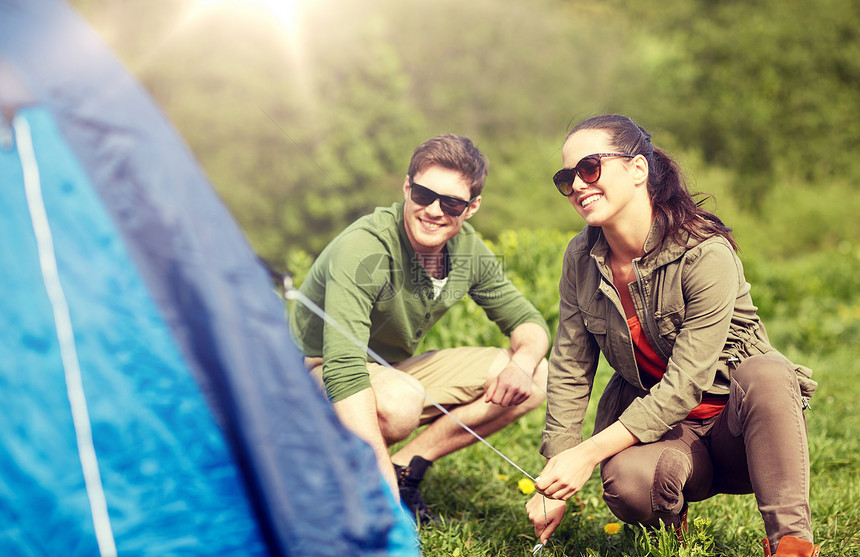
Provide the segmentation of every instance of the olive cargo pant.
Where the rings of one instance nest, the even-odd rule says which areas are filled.
[[[786,359],[778,355],[762,355],[749,358],[739,365],[732,379],[728,404],[718,416],[704,420],[685,420],[654,443],[635,445],[602,462],[601,471],[604,488],[604,499],[612,512],[624,522],[657,525],[661,519],[668,524],[677,524],[681,512],[688,502],[703,500],[718,493],[754,493],[764,521],[767,536],[774,547],[783,535],[792,535],[808,541],[813,541],[809,503],[809,460],[806,425],[800,392],[794,370]]]

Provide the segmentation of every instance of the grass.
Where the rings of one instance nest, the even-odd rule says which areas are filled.
[[[777,255],[762,252],[762,246],[775,251],[774,243],[753,244],[744,257],[745,275],[753,285],[753,294],[773,344],[792,360],[812,368],[819,387],[807,416],[811,464],[811,505],[815,538],[825,556],[860,557],[860,464],[858,460],[860,417],[856,410],[860,400],[860,295],[856,287],[860,264],[860,246],[846,237],[829,248],[824,244],[800,253],[788,253],[799,239],[792,237]],[[480,442],[437,461],[422,483],[422,493],[433,511],[443,517],[443,525],[419,532],[424,556],[471,556],[530,555],[537,541],[524,509],[529,497],[517,485],[524,475]],[[619,557],[762,556],[760,541],[766,534],[753,495],[721,495],[690,505],[688,519],[693,527],[688,545],[680,548],[670,531],[647,536],[641,529],[625,525],[618,533],[608,534],[603,527],[617,521],[602,501],[598,470],[569,505],[564,520],[543,551],[542,556]],[[553,332],[557,326],[559,257],[571,235],[542,230],[507,231],[489,245],[503,257],[506,273],[543,314]],[[418,351],[462,345],[501,345],[507,340],[475,304],[466,300],[454,306],[428,333]],[[490,443],[532,476],[539,475],[545,460],[537,453],[544,421],[542,408],[489,438]],[[602,361],[583,432],[591,432],[597,399],[612,371]],[[784,219],[801,232],[809,228],[791,219]]]
[[[517,484],[523,475],[486,446],[480,443],[437,461],[425,479],[422,490],[431,509],[444,518],[442,526],[423,529],[419,534],[424,556],[468,556],[529,555],[537,542],[523,507],[530,497],[522,493]],[[812,491],[811,502],[816,543],[822,545],[822,555],[860,556],[860,484],[858,458],[860,418],[855,410],[860,402],[860,374],[856,366],[860,352],[856,346],[843,346],[825,355],[794,358],[813,367],[820,387],[807,414],[811,460]],[[760,556],[764,528],[752,495],[720,495],[705,501],[691,504],[689,514],[693,537],[685,548],[679,547],[670,532],[647,536],[640,529],[626,525],[614,536],[603,531],[608,523],[618,522],[602,501],[598,471],[568,506],[564,521],[543,550],[543,557],[563,556],[647,556],[678,555]],[[540,409],[488,439],[490,443],[535,477],[541,469],[544,459],[537,453],[544,414]],[[601,389],[609,374],[608,366],[602,365],[597,390]],[[589,430],[594,411],[594,396],[585,430]]]
[[[860,557],[860,465],[858,461],[860,415],[855,410],[860,402],[860,296],[855,285],[860,266],[860,247],[846,239],[833,248],[824,247],[779,258],[751,250],[745,256],[745,271],[773,344],[794,361],[812,368],[819,387],[807,416],[811,464],[811,505],[815,538],[825,556]],[[524,508],[530,496],[523,494],[516,484],[524,476],[483,444],[477,444],[437,461],[426,477],[422,491],[431,509],[446,519],[441,527],[421,530],[420,537],[424,556],[474,555],[478,556],[529,555],[537,540]],[[689,522],[700,526],[686,548],[680,548],[672,535],[645,536],[641,530],[628,525],[612,536],[603,531],[607,524],[617,521],[602,501],[598,470],[569,505],[563,522],[543,551],[543,557],[566,556],[604,557],[721,556],[730,557],[762,556],[760,541],[766,534],[753,495],[721,495],[690,505]],[[553,331],[557,323],[558,254],[564,252],[565,235],[534,231],[511,232],[502,235],[491,246],[505,257],[506,273],[543,313]],[[473,303],[459,303],[430,332],[421,350],[449,346],[501,343],[506,340]],[[532,476],[539,475],[545,460],[537,453],[545,414],[539,409],[488,440]],[[602,361],[584,430],[590,433],[597,400],[612,371]]]

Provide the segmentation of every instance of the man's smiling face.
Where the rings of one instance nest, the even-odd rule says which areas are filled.
[[[403,185],[405,199],[404,210],[404,221],[407,234],[415,253],[431,254],[441,252],[447,241],[458,233],[466,219],[476,212],[480,204],[481,198],[476,198],[460,216],[451,216],[442,211],[439,199],[434,200],[429,206],[423,206],[416,203],[410,198],[410,186],[408,176]],[[457,198],[467,201],[471,198],[469,184],[462,174],[458,171],[438,166],[430,166],[413,175],[413,182],[427,188],[439,194]]]

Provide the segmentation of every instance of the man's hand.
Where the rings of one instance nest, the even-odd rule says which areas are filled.
[[[541,326],[535,323],[527,322],[519,325],[510,333],[512,358],[503,370],[491,380],[484,394],[484,401],[488,403],[494,403],[504,407],[516,406],[531,398],[533,386],[537,385],[542,392],[545,388],[544,379],[539,383],[535,383],[535,374],[539,364],[543,361],[549,345],[549,340],[547,334]]]
[[[512,360],[490,383],[484,395],[485,402],[497,404],[504,407],[518,405],[524,402],[531,396],[532,388],[532,370],[522,370]]]

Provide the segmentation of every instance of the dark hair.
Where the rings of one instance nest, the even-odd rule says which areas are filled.
[[[488,159],[473,143],[469,138],[451,133],[447,133],[430,138],[425,141],[414,150],[407,174],[412,178],[418,173],[431,166],[439,166],[462,173],[469,185],[471,198],[477,197],[481,193],[488,173],[489,165]]]
[[[683,173],[675,161],[670,158],[666,152],[651,143],[651,134],[627,117],[613,114],[592,117],[582,121],[569,132],[568,137],[581,130],[601,130],[609,135],[612,146],[620,152],[635,155],[642,155],[647,160],[649,169],[647,189],[655,217],[662,230],[661,244],[666,237],[671,236],[679,243],[684,244],[686,240],[679,234],[683,230],[693,237],[704,239],[714,236],[723,236],[736,251],[737,245],[731,234],[731,228],[727,227],[716,215],[702,208],[701,204],[712,197],[708,194],[695,194],[701,198],[698,202],[688,190]]]

